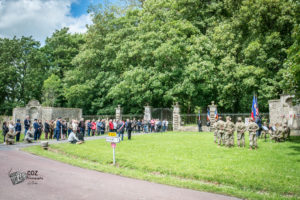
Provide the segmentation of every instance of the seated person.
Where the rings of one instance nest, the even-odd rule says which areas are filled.
[[[31,132],[31,127],[29,127],[29,128],[24,139],[24,141],[28,143],[32,143],[34,139],[34,135],[32,131]]]
[[[266,142],[267,135],[269,132],[269,128],[268,130],[267,124],[265,121],[262,127],[262,136],[265,140]]]
[[[69,134],[68,138],[68,142],[72,143],[70,144],[76,144],[74,143],[78,144],[81,144],[83,142],[79,140],[76,136],[74,132],[76,132],[76,130],[74,130]]]
[[[5,137],[7,138],[5,140],[7,145],[11,145],[15,143],[15,138],[16,134],[15,132],[15,128],[12,121],[11,123],[10,121],[9,127],[9,131],[6,135]]]

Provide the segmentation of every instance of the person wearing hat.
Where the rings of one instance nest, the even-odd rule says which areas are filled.
[[[233,147],[234,145],[234,134],[235,126],[233,122],[231,121],[231,117],[229,116],[226,117],[225,130],[225,142],[227,147]]]
[[[220,116],[217,124],[218,134],[218,145],[221,146],[221,145],[225,145],[225,125],[226,125],[224,121],[223,121],[221,116]]]
[[[238,147],[243,146],[241,147],[245,147],[245,136],[246,126],[244,122],[242,122],[242,118],[240,117],[238,117],[237,122],[235,126],[236,126],[237,136],[237,143]]]
[[[257,137],[256,132],[259,128],[258,126],[250,116],[250,122],[248,126],[249,136],[250,147],[249,147],[251,151],[253,148],[253,146],[256,150],[257,148]]]
[[[22,129],[20,121],[20,119],[17,119],[17,123],[15,125],[16,138],[16,142],[19,142],[20,138],[21,129]]]

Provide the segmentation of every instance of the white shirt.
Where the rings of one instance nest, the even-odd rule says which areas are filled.
[[[70,142],[74,141],[74,139],[78,141],[80,140],[76,137],[76,136],[73,131],[69,134],[68,139],[69,143]]]

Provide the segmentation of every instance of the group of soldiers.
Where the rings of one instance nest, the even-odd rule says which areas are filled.
[[[249,133],[249,146],[250,150],[257,149],[257,141],[259,134],[257,134],[261,129],[258,125],[251,117],[248,126],[243,122],[241,117],[238,117],[236,124],[231,121],[231,117],[226,117],[226,122],[223,121],[221,115],[218,120],[214,125],[214,142],[219,144],[219,146],[224,145],[227,147],[234,147],[234,136],[235,130],[237,133],[237,143],[238,147],[245,147],[245,132],[248,131]],[[262,127],[262,135],[266,139],[268,134],[270,134],[270,138],[276,142],[280,142],[286,140],[289,136],[289,129],[286,122],[282,127],[280,123],[275,125],[277,126],[268,128],[265,122]]]

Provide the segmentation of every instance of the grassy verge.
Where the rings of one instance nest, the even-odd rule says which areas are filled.
[[[112,150],[109,144],[102,140],[89,141],[82,145],[61,144],[55,145],[51,145],[50,151],[44,151],[37,145],[24,150],[32,153],[85,168],[141,179],[160,183],[199,190],[225,194],[248,199],[300,199],[300,138],[293,138],[291,142],[277,143],[259,141],[259,147],[258,151],[250,151],[247,149],[233,148],[229,149],[224,147],[219,148],[213,142],[213,137],[212,133],[170,133],[156,133],[149,135],[143,135],[134,137],[132,141],[125,141],[117,145],[117,167],[112,166]]]

